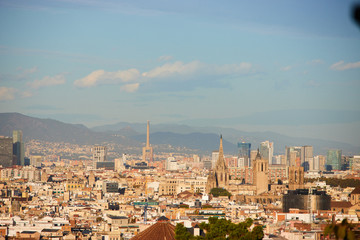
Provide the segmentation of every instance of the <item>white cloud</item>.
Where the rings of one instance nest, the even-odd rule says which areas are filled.
[[[95,86],[99,84],[114,84],[119,83],[130,82],[136,80],[140,77],[140,72],[136,69],[128,69],[128,70],[112,72],[106,72],[103,70],[97,70],[91,73],[87,76],[81,79],[76,80],[74,83],[75,86],[82,87],[90,87]]]
[[[201,69],[203,64],[197,61],[195,61],[185,64],[180,61],[176,61],[178,62],[171,63],[167,63],[161,66],[151,70],[149,72],[145,72],[141,75],[148,78],[160,78],[169,77],[172,75],[187,75],[192,74]]]
[[[13,100],[15,98],[15,94],[17,91],[16,89],[12,88],[4,87],[0,87],[0,100]]]
[[[45,77],[39,80],[34,80],[36,81],[30,82],[28,84],[29,86],[36,89],[47,86],[51,86],[64,84],[66,82],[65,78],[63,74],[59,74],[52,77],[50,76],[45,76]]]
[[[168,56],[164,55],[165,56],[160,56],[158,60],[161,61],[169,61],[173,59],[173,57],[172,56]]]
[[[340,71],[352,69],[356,68],[360,68],[360,61],[351,63],[345,63],[344,61],[340,61],[336,63],[335,63],[329,67],[333,70],[335,70]]]
[[[194,79],[203,79],[209,77],[215,77],[238,74],[244,74],[253,72],[253,67],[251,63],[244,62],[237,64],[228,64],[222,65],[208,64],[197,61],[193,61],[188,63],[184,63],[180,61],[170,63],[166,63],[158,67],[156,67],[146,72],[140,73],[140,71],[136,69],[121,70],[113,72],[107,72],[103,70],[97,70],[92,72],[83,78],[74,81],[74,85],[78,87],[90,87],[107,84],[122,84],[121,89],[122,91],[131,92],[137,91],[141,83],[152,81],[159,81],[163,80],[168,81],[172,81]]]
[[[128,84],[121,86],[120,90],[121,89],[123,91],[131,93],[137,91],[139,87],[140,84],[139,83],[135,83],[133,84]]]
[[[184,76],[189,75],[219,75],[240,74],[249,73],[253,66],[249,63],[244,62],[239,64],[214,65],[202,63],[198,61],[193,61],[189,63],[184,63],[179,61],[172,63],[167,63],[159,67],[153,69],[148,72],[144,72],[142,75],[147,78],[167,78],[178,75]]]
[[[282,67],[281,70],[282,71],[288,71],[292,69],[292,66],[284,66],[286,67]]]

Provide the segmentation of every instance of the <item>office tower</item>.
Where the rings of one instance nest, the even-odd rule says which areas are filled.
[[[218,160],[219,156],[219,151],[214,151],[212,152],[211,165],[211,169],[215,168],[216,162]]]
[[[318,156],[319,160],[319,170],[322,171],[326,171],[326,156],[320,155]]]
[[[313,147],[311,146],[302,146],[301,149],[301,157],[300,155],[301,166],[303,166],[305,172],[309,170],[313,170],[313,166],[312,161],[313,163]],[[312,167],[310,167],[311,165],[312,165]]]
[[[7,167],[11,167],[13,164],[14,159],[13,154],[13,139],[10,137],[8,137],[0,136],[0,165],[5,168]]]
[[[327,154],[327,161],[326,159],[327,170],[341,170],[341,162],[342,150],[329,150]]]
[[[147,122],[147,138],[146,145],[147,146],[143,147],[143,161],[148,163],[153,162],[153,149],[150,145],[150,129],[149,131],[150,124],[148,120]]]
[[[30,159],[30,164],[35,167],[41,167],[41,165],[43,161],[43,156],[31,156]]]
[[[273,142],[265,141],[260,144],[260,154],[262,158],[268,160],[268,163],[271,164],[272,164],[273,152],[274,151],[273,146]]]
[[[263,193],[268,191],[268,168],[269,164],[268,159],[265,159],[261,158],[261,155],[259,151],[252,165],[253,173],[253,183],[256,187],[256,194],[259,195]]]
[[[25,152],[23,139],[22,132],[21,130],[14,130],[13,133],[13,154],[15,155],[16,161],[16,165],[24,166],[24,164]]]
[[[251,165],[252,167],[252,163],[255,159],[257,155],[258,151],[259,150],[251,150],[250,155],[250,159]]]
[[[285,155],[286,159],[286,162],[287,166],[301,166],[301,147],[295,146],[291,146],[293,147],[286,147]]]
[[[238,143],[238,150],[239,152],[238,157],[243,159],[244,162],[243,165],[249,167],[251,166],[251,160],[250,156],[251,148],[251,143],[240,142],[242,143]]]
[[[360,156],[358,155],[359,156],[354,156],[350,159],[350,163],[349,166],[352,171],[360,171]]]
[[[311,170],[318,171],[320,170],[320,157],[318,156],[314,156],[313,158],[312,165],[313,169]]]
[[[165,167],[167,171],[173,171],[178,170],[178,165],[176,159],[173,157],[168,157],[166,161]]]
[[[106,146],[96,146],[92,148],[93,156],[93,161],[94,163],[99,162],[104,162],[106,161],[107,151],[107,150]]]
[[[278,156],[273,156],[272,164],[278,165],[282,164],[284,156],[283,158],[283,155],[276,155]]]

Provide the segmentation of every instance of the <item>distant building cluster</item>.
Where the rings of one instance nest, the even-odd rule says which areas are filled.
[[[343,156],[341,150],[331,149],[324,155],[315,155],[313,146],[287,146],[283,155],[277,155],[274,150],[274,142],[264,141],[254,149],[252,143],[238,142],[238,154],[231,155],[224,152],[222,135],[220,139],[219,148],[208,155],[186,154],[174,152],[157,152],[150,143],[150,124],[148,120],[146,143],[139,154],[113,154],[116,146],[105,143],[93,146],[82,146],[63,143],[51,143],[45,144],[33,141],[25,145],[21,131],[15,130],[12,137],[0,136],[0,239],[96,239],[100,240],[145,239],[154,239],[155,234],[162,239],[175,239],[175,225],[180,222],[194,237],[206,234],[205,230],[200,228],[202,222],[207,223],[209,218],[227,219],[235,223],[243,222],[248,218],[254,219],[251,227],[262,226],[266,237],[274,236],[280,239],[324,239],[324,230],[331,222],[335,224],[347,218],[355,227],[355,236],[360,237],[359,223],[360,203],[360,185],[355,185],[342,187],[329,184],[330,180],[337,181],[360,181],[360,156]]]

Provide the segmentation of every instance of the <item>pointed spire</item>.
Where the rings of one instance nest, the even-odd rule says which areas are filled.
[[[220,135],[220,141],[219,152],[219,156],[222,155],[223,155],[223,144],[222,135]]]
[[[260,152],[258,147],[257,151],[258,149],[257,154],[255,159],[261,159],[261,157]]]

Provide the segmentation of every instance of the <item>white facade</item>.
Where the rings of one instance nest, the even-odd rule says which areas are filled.
[[[175,158],[173,157],[168,157],[166,161],[166,170],[169,171],[173,171],[178,170],[178,164]]]

